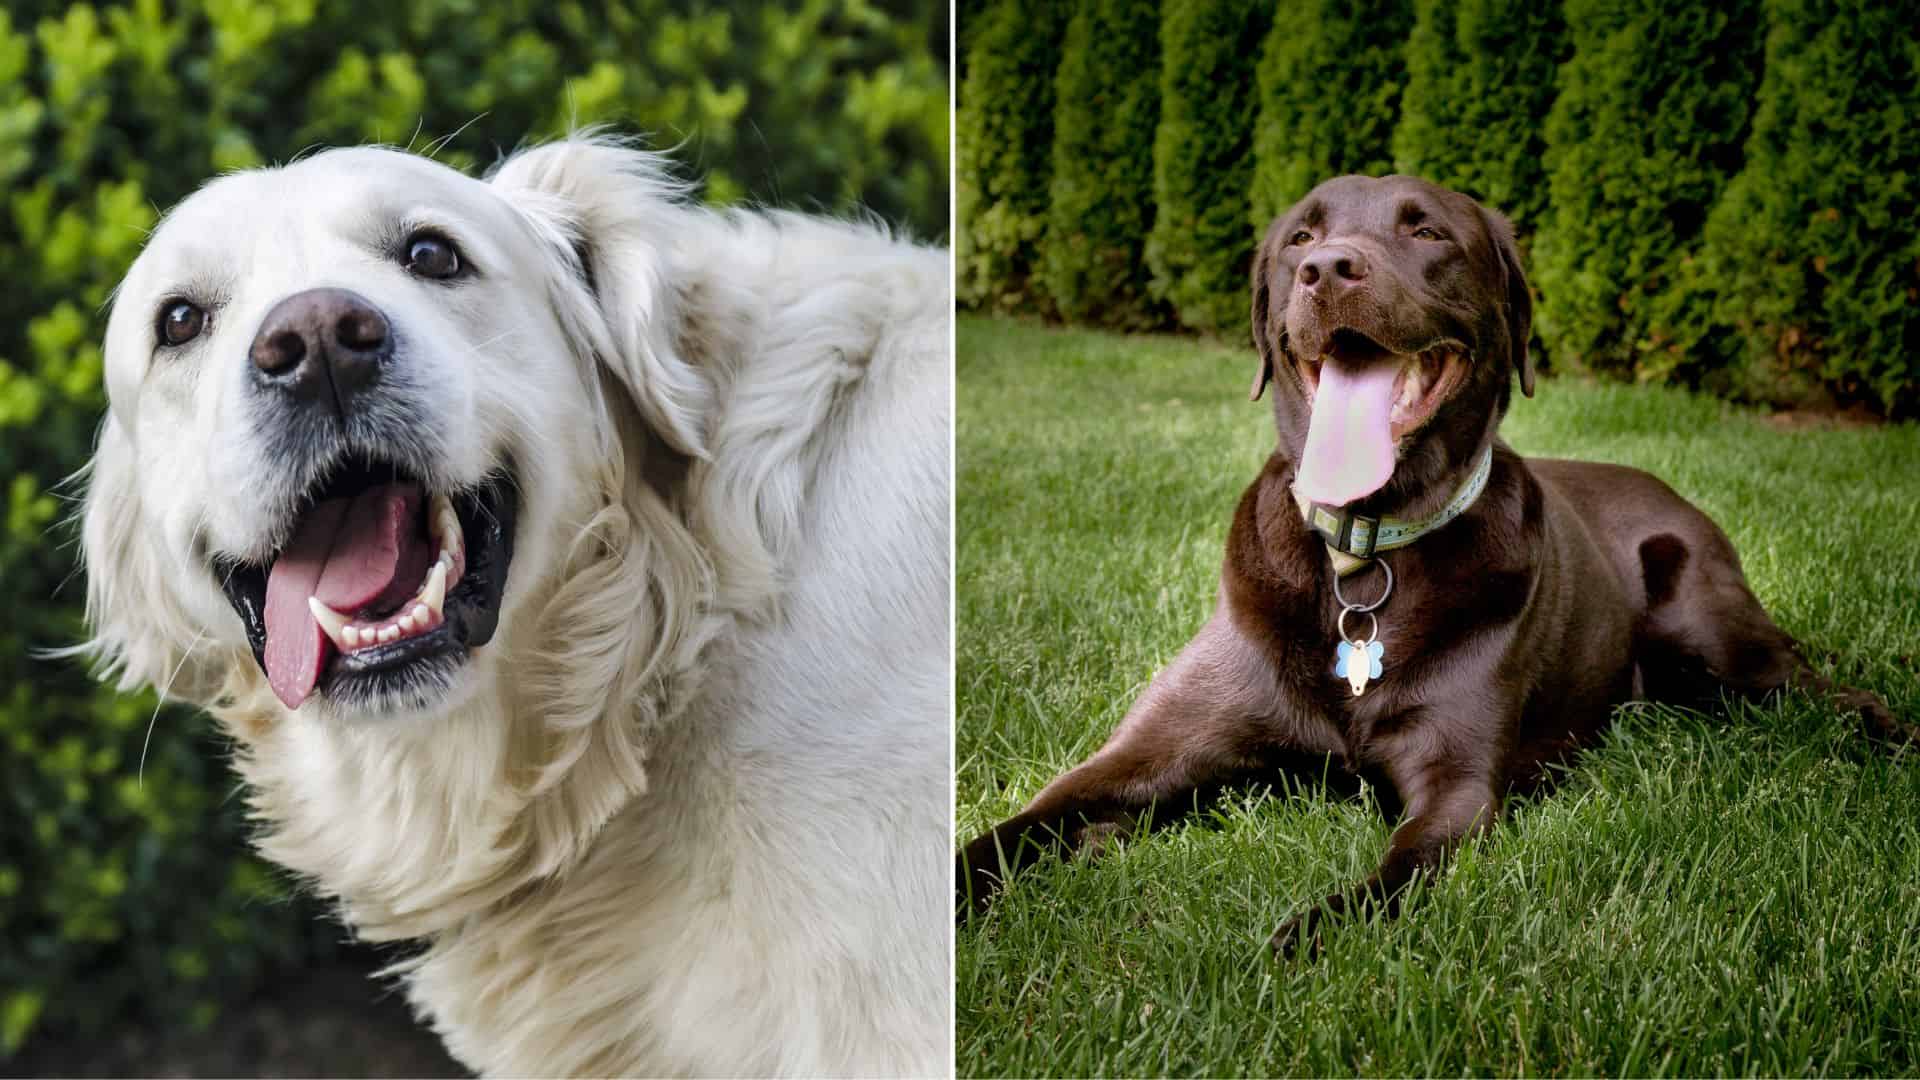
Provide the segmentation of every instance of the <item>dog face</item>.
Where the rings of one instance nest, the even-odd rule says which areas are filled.
[[[93,464],[84,531],[96,651],[123,670],[122,685],[149,683],[199,701],[214,693],[228,663],[256,663],[285,707],[363,718],[448,709],[492,675],[488,646],[550,576],[568,530],[587,518],[629,452],[619,416],[636,411],[668,451],[699,453],[697,374],[672,355],[659,294],[659,237],[645,238],[644,207],[666,203],[644,155],[573,142],[522,154],[485,182],[413,155],[378,149],[333,150],[285,167],[228,175],[172,210],[119,286],[104,347],[110,410]],[[621,232],[618,258],[592,250],[607,231]]]
[[[1296,491],[1327,504],[1401,501],[1418,496],[1471,456],[1490,434],[1507,405],[1509,364],[1530,396],[1534,377],[1527,349],[1532,307],[1508,223],[1468,198],[1417,178],[1345,176],[1323,182],[1270,227],[1254,265],[1252,321],[1262,365],[1253,390],[1256,399],[1269,377],[1280,384],[1275,417],[1296,464]]]

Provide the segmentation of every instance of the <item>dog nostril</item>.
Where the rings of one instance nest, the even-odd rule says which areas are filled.
[[[1312,262],[1302,263],[1297,275],[1300,283],[1310,286],[1314,285],[1318,282],[1320,274],[1318,267]]]
[[[357,351],[367,351],[381,346],[386,340],[388,329],[385,319],[378,312],[368,308],[355,308],[341,315],[336,324],[335,330],[337,339],[344,347]]]
[[[298,333],[289,329],[268,335],[251,349],[252,360],[261,371],[271,375],[282,374],[298,366],[307,351],[305,339]]]
[[[1358,280],[1364,278],[1367,272],[1365,263],[1355,258],[1342,257],[1336,263],[1334,270],[1340,277],[1350,280]]]

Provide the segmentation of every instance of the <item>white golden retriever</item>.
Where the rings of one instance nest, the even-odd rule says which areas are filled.
[[[401,965],[410,998],[462,1062],[490,1074],[942,1074],[950,1072],[949,699],[950,284],[946,253],[893,240],[877,229],[786,214],[706,211],[685,204],[652,156],[604,139],[579,137],[514,155],[484,181],[396,150],[349,148],[215,180],[169,213],[119,288],[105,342],[109,400],[83,516],[93,650],[126,689],[144,685],[208,707],[235,738],[267,856],[311,880],[365,940],[421,939],[425,948]]]

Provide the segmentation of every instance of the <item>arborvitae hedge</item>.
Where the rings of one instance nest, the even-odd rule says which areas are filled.
[[[1533,231],[1546,210],[1548,189],[1543,163],[1546,119],[1555,97],[1557,71],[1568,49],[1560,4],[1528,0],[1415,0],[1415,23],[1406,50],[1407,83],[1392,141],[1394,168],[1470,194],[1510,216],[1523,238]]]
[[[1760,66],[1761,14],[1757,0],[1702,5],[1690,0],[1567,0],[1565,14],[1574,52],[1560,72],[1560,92],[1548,118],[1546,159],[1551,204],[1533,248],[1532,279],[1540,295],[1535,321],[1555,363],[1626,376],[1659,377],[1671,355],[1652,337],[1652,302],[1671,282],[1685,252],[1699,237],[1713,202],[1738,168]]]
[[[1083,0],[1072,49],[1056,80],[1023,101],[1028,117],[1057,116],[1045,262],[1049,296],[1020,302],[1045,314],[1053,297],[1071,321],[1133,320],[1134,305],[1097,299],[1095,244],[1121,249],[1148,214],[1149,289],[1186,328],[1238,337],[1244,320],[1245,268],[1260,227],[1315,182],[1337,172],[1408,171],[1469,192],[1516,219],[1538,299],[1535,326],[1557,364],[1624,377],[1688,382],[1718,392],[1789,404],[1819,393],[1898,414],[1920,414],[1920,227],[1920,129],[1912,3],[1849,8],[1833,0],[1547,0],[1357,0],[1355,7],[1319,0],[1265,6],[1244,0],[1166,0],[1136,4]],[[1132,161],[1122,130],[1139,131],[1128,34],[1157,8],[1161,20],[1160,121],[1153,139],[1153,207],[1131,201],[1128,181],[1100,179]],[[962,0],[962,41],[993,32],[987,0]],[[1038,235],[1041,210],[1026,209],[1023,235]],[[978,217],[962,182],[961,221]],[[1006,286],[1016,301],[1035,292],[1029,281]],[[1058,89],[1052,114],[1034,106]],[[962,95],[963,132],[974,103]],[[975,292],[998,288],[989,272]]]
[[[1072,321],[1129,329],[1151,327],[1161,318],[1149,294],[1144,245],[1154,217],[1152,146],[1159,115],[1159,17],[1153,5],[1135,0],[1082,0],[1066,30],[1057,82],[1048,229],[1042,242],[1042,278],[1062,317]]]
[[[1662,331],[1685,357],[1724,354],[1731,366],[1705,377],[1710,386],[1743,396],[1792,401],[1829,393],[1901,415],[1920,413],[1920,80],[1914,9],[1817,0],[1768,0],[1766,66],[1743,171],[1731,183],[1709,218],[1703,249],[1693,262]]]
[[[1182,325],[1204,333],[1242,337],[1246,332],[1246,280],[1257,235],[1249,224],[1248,201],[1253,162],[1251,148],[1256,102],[1254,77],[1259,41],[1267,28],[1272,5],[1262,0],[1163,0],[1161,7],[1161,114],[1154,141],[1154,188],[1157,211],[1146,249],[1156,297],[1171,303]]]
[[[160,212],[219,171],[290,158],[309,146],[382,140],[419,146],[455,131],[439,157],[462,167],[484,166],[519,142],[599,120],[653,135],[707,182],[706,197],[844,211],[861,204],[929,239],[944,234],[947,220],[946,3],[914,0],[877,6],[816,0],[719,6],[675,0],[473,2],[469,0],[136,0],[100,6],[56,0],[9,0],[0,13],[0,1061],[36,1032],[105,1037],[139,1014],[174,1026],[210,1023],[218,1006],[344,936],[311,905],[289,902],[286,877],[248,856],[234,777],[205,718],[97,686],[76,662],[40,659],[39,651],[83,638],[67,504],[55,486],[85,462],[104,406],[99,382],[104,303]]]
[[[1406,78],[1404,58],[1407,36],[1413,24],[1412,0],[1308,0],[1283,4],[1263,45],[1258,72],[1259,114],[1254,141],[1255,168],[1250,196],[1250,218],[1259,230],[1323,179],[1351,172],[1378,176],[1392,171],[1391,139]]]
[[[1054,84],[1067,8],[1059,3],[999,0],[980,11],[978,24],[964,32],[969,44],[965,80],[958,93],[963,108],[957,132],[957,192],[959,220],[963,222],[955,247],[959,301],[966,305],[1004,310],[1049,310],[1050,300],[1038,279],[1040,241],[1046,230],[1054,136]]]

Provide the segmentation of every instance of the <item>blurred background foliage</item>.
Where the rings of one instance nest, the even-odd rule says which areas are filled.
[[[342,936],[274,870],[248,856],[235,783],[206,718],[96,687],[74,663],[36,659],[35,651],[83,637],[65,479],[85,462],[103,405],[100,378],[104,303],[161,212],[216,173],[285,160],[313,146],[377,142],[436,148],[440,161],[481,170],[517,145],[601,121],[668,147],[710,203],[753,202],[837,213],[865,207],[923,240],[944,240],[948,225],[948,6],[935,0],[799,0],[778,4],[651,0],[599,3],[528,0],[128,0],[119,4],[10,0],[0,11],[0,612],[0,1061],[36,1036],[90,1037],[129,1019],[202,1025],[276,972],[326,954]]]
[[[1920,416],[1920,3],[1823,0],[1143,0],[1118,20],[1100,0],[1071,0],[1065,8],[1099,22],[1101,35],[1070,32],[1048,0],[962,0],[959,25],[958,247],[1019,244],[1047,253],[1042,274],[1021,258],[962,265],[961,303],[1110,326],[1173,329],[1244,341],[1251,251],[1267,222],[1321,179],[1347,172],[1418,174],[1467,192],[1515,218],[1537,296],[1536,329],[1549,367],[1626,380],[1677,383],[1769,405],[1858,408],[1896,417]],[[1089,78],[1090,63],[1149,63],[1158,53],[1158,119],[1139,117],[1152,96],[1117,97],[1116,88],[1155,76],[1137,67]],[[1026,64],[1060,53],[1050,102],[1028,90],[1048,73],[1008,66],[999,51],[1018,25]],[[1112,189],[1097,201],[1084,195],[1089,145]],[[1106,252],[1101,274],[1059,272],[1073,252]],[[1122,133],[1152,160],[1149,188],[1113,139]],[[1129,243],[1116,235],[1114,207],[1152,223]],[[986,168],[1020,146],[1019,188]],[[1005,193],[968,202],[967,191]]]

